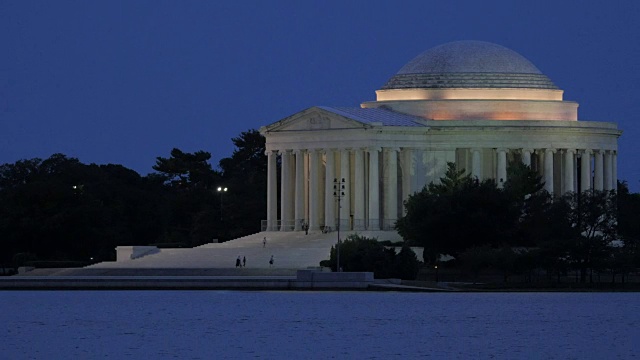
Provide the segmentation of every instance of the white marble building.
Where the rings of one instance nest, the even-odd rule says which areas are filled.
[[[548,191],[556,194],[589,189],[614,189],[617,179],[617,142],[621,132],[614,123],[578,121],[576,102],[563,100],[563,91],[529,61],[515,52],[499,45],[475,41],[460,41],[437,46],[419,55],[404,66],[376,93],[376,101],[365,102],[355,108],[312,107],[260,129],[265,137],[268,160],[268,208],[264,231],[302,231],[306,223],[311,231],[325,228],[362,231],[390,230],[403,210],[403,201],[412,193],[443,176],[447,162],[453,162],[479,179],[494,178],[500,187],[506,179],[507,159],[518,157],[542,175]],[[344,185],[339,208],[334,193],[334,181]],[[279,175],[277,165],[278,157],[281,163]]]

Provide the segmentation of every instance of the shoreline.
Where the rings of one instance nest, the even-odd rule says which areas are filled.
[[[141,269],[101,269],[68,268],[66,269],[43,269],[18,275],[0,277],[0,290],[231,290],[254,291],[366,291],[439,292],[463,292],[468,293],[493,292],[574,292],[640,292],[640,283],[633,282],[621,283],[484,283],[460,282],[406,281],[398,279],[375,279],[372,272],[329,272],[321,268],[309,269],[288,269],[248,270],[214,268],[182,269],[157,268]]]
[[[478,284],[474,285],[449,283],[433,284],[408,284],[396,279],[363,280],[354,278],[354,274],[366,274],[364,273],[325,273],[333,274],[330,279],[303,279],[293,276],[16,276],[0,278],[0,291],[65,290],[225,290],[252,291],[372,291],[385,292],[394,291],[398,292],[463,293],[514,293],[539,292],[578,293],[621,292],[640,292],[640,284],[619,284],[615,287],[607,286],[579,286],[553,287],[543,286],[539,287],[499,286],[492,284]]]

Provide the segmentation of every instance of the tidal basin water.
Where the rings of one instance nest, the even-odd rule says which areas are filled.
[[[0,321],[3,329],[0,338],[0,359],[246,359],[255,358],[278,359],[388,359],[392,358],[489,359],[631,359],[640,357],[640,293],[411,293],[375,292],[171,291],[0,291]]]

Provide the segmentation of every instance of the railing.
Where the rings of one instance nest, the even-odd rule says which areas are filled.
[[[296,222],[295,220],[277,220],[271,221],[270,225],[268,220],[261,220],[261,231],[294,231]]]
[[[381,220],[381,226],[382,230],[387,231],[389,231],[394,230],[397,219],[385,219]]]
[[[268,220],[261,220],[261,231],[267,231],[268,225]]]
[[[397,219],[385,219],[379,220],[379,226],[373,226],[365,219],[335,219],[335,224],[338,226],[332,227],[327,231],[335,231],[339,229],[341,231],[350,231],[379,230],[390,231],[394,230]],[[261,220],[261,231],[295,231],[296,220],[272,220],[270,225],[267,220]],[[307,222],[302,221],[299,231],[304,231],[304,225]],[[325,224],[318,226],[322,231],[325,227]]]
[[[353,225],[352,229],[358,231],[366,230],[368,226],[366,219],[353,219]]]
[[[278,229],[281,231],[294,231],[296,222],[295,220],[279,220],[278,223]]]

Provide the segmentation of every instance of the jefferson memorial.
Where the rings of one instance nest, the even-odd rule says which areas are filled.
[[[557,195],[572,191],[615,189],[617,182],[617,142],[621,132],[613,122],[578,121],[578,102],[564,100],[563,91],[526,58],[500,45],[476,41],[457,41],[429,49],[408,62],[376,92],[376,100],[364,102],[358,107],[312,107],[260,129],[265,138],[268,161],[267,219],[262,229],[268,231],[293,231],[331,229],[362,231],[392,230],[395,222],[402,213],[404,199],[431,182],[438,182],[447,169],[447,162],[452,162],[476,179],[494,179],[499,187],[507,180],[507,161],[520,159],[543,177],[546,190]]]

